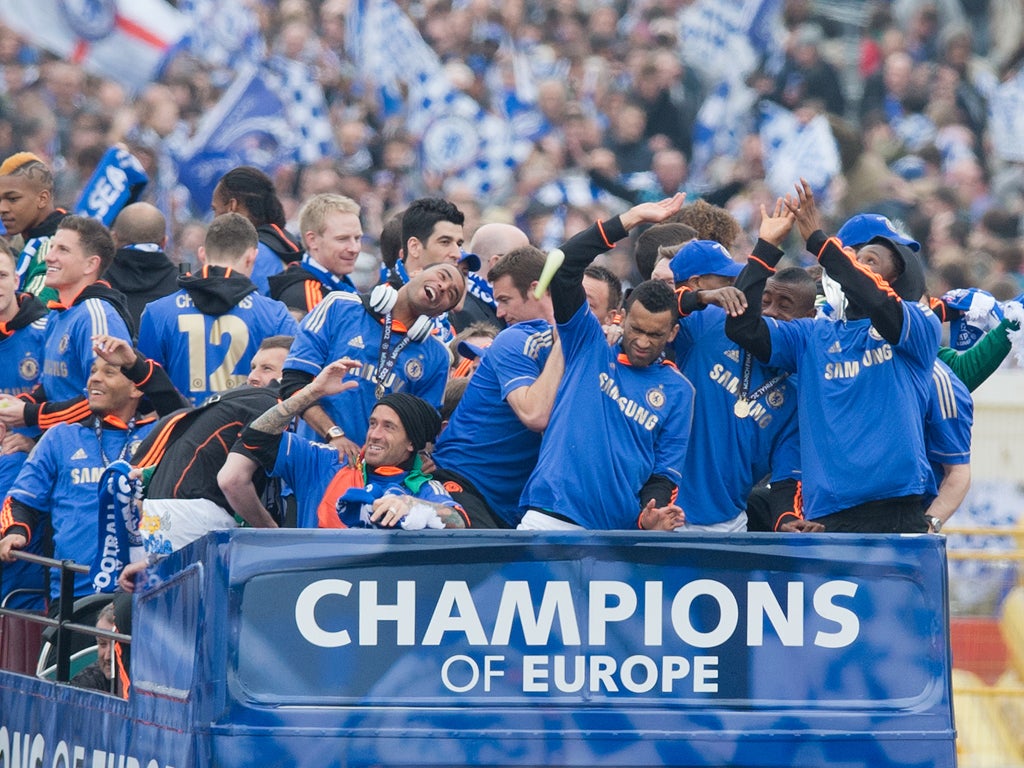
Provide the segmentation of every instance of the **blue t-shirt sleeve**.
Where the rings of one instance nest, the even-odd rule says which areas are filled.
[[[512,329],[497,337],[487,351],[488,356],[492,356],[491,361],[500,387],[502,400],[506,399],[510,393],[520,388],[532,385],[536,380],[543,365],[539,354],[533,355],[530,351],[535,348],[537,337],[543,336],[546,332],[528,333]]]
[[[682,481],[682,470],[692,425],[694,401],[694,389],[691,383],[680,375],[686,385],[672,393],[674,401],[665,421],[661,426],[655,446],[655,454],[652,474],[666,477],[678,486]]]
[[[298,334],[299,326],[295,319],[287,309],[284,304],[278,302],[278,306],[275,311],[275,319],[276,326],[273,331],[273,335],[285,335],[294,336]]]
[[[928,461],[948,465],[966,464],[970,462],[971,436],[973,421],[973,401],[965,386],[951,372],[940,370],[937,365],[931,384],[932,388],[929,393],[929,405],[925,427],[925,443]]]
[[[570,365],[571,360],[593,344],[598,343],[607,345],[606,337],[600,323],[590,310],[589,305],[585,302],[567,323],[558,324],[559,333],[566,365]]]
[[[915,302],[903,301],[902,305],[904,316],[903,332],[900,341],[896,346],[896,351],[912,360],[918,365],[930,366],[937,356],[941,333],[941,326],[938,319],[931,310]]]
[[[436,480],[432,480],[424,483],[416,494],[416,498],[432,503],[452,507],[458,506],[445,489],[442,483]]]
[[[292,432],[283,433],[276,461],[271,475],[282,479],[293,489],[296,495],[315,496],[317,502],[321,498],[329,483],[343,463],[337,450],[327,445],[312,442]]]

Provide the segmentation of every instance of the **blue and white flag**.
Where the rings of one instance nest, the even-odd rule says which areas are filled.
[[[760,105],[761,119],[759,130],[764,156],[765,180],[773,195],[780,196],[793,193],[795,183],[802,178],[807,180],[820,204],[825,209],[831,203],[827,194],[830,183],[841,169],[838,147],[826,117],[820,114],[803,123],[792,112],[773,102],[762,101]]]
[[[697,0],[680,15],[680,51],[687,64],[702,71],[711,82],[717,82],[730,76],[742,78],[754,70],[762,60],[766,61],[768,70],[781,66],[783,30],[781,15],[782,0]]]
[[[39,46],[95,74],[112,79],[133,90],[138,90],[151,82],[188,27],[188,20],[173,6],[164,0],[106,0],[102,2],[69,2],[65,0],[3,0],[0,4],[0,21],[33,45]]]
[[[111,147],[104,154],[92,175],[86,184],[74,209],[74,214],[95,218],[101,221],[105,226],[110,227],[120,211],[126,206],[138,200],[149,180],[141,164],[133,155],[123,148]]]
[[[999,324],[1003,317],[1003,309],[990,293],[976,288],[963,288],[950,290],[942,296],[942,301],[951,308],[958,310],[963,314],[950,322],[950,346],[957,351],[964,351],[974,346],[984,334]]]
[[[510,185],[515,167],[529,150],[525,143],[517,145],[509,124],[495,115],[485,112],[475,100],[453,86],[437,55],[424,40],[411,21],[393,0],[353,0],[348,21],[349,55],[363,78],[376,88],[393,88],[399,84],[407,90],[405,121],[407,131],[419,141],[423,170],[447,179],[459,179],[484,199],[499,194]]]
[[[997,158],[1010,162],[1024,162],[1024,142],[1020,141],[1024,133],[1024,69],[1019,69],[1013,77],[998,86],[989,102],[989,118],[988,125],[994,153]]]
[[[252,165],[270,174],[285,163],[311,162],[332,154],[334,145],[322,91],[303,63],[275,57],[259,68],[247,67],[241,72],[214,108],[201,121],[196,133],[183,149],[173,157],[179,182],[188,189],[195,209],[201,212],[208,210],[216,182],[229,170],[240,165]]]
[[[245,4],[236,2],[226,3],[215,0],[182,0],[178,4],[179,9],[189,22],[189,30],[179,46],[217,70],[236,70],[245,65],[258,65],[266,56],[266,47],[255,12]]]
[[[705,100],[699,110],[693,127],[692,140],[693,144],[689,186],[698,191],[704,191],[715,185],[710,176],[709,171],[713,160],[717,158],[731,158],[736,160],[740,157],[744,138],[753,132],[755,122],[753,108],[758,95],[738,79],[728,78],[721,81]]]
[[[98,494],[99,516],[99,526],[97,556],[91,566],[90,576],[95,592],[115,592],[119,573],[131,560],[132,550],[142,553],[142,539],[139,531],[141,490],[141,482],[130,478],[131,466],[126,460],[117,460],[107,467],[100,478]]]

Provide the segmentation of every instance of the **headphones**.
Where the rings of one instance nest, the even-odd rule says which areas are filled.
[[[373,288],[370,293],[368,302],[370,309],[378,314],[386,316],[393,310],[398,298],[398,290],[388,283],[383,283]],[[411,341],[420,342],[429,337],[434,327],[434,319],[427,315],[420,315],[407,330],[406,335]]]

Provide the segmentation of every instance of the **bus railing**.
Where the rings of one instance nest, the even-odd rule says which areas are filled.
[[[66,683],[70,680],[71,657],[71,635],[77,633],[127,644],[131,644],[131,635],[103,629],[73,621],[75,600],[74,591],[74,578],[76,574],[85,574],[89,572],[89,567],[70,560],[58,560],[26,552],[14,550],[10,554],[18,560],[60,570],[60,582],[56,616],[41,615],[30,611],[8,608],[0,604],[0,617],[9,616],[55,629],[54,641],[56,660],[55,681]],[[0,642],[4,641],[0,635]]]

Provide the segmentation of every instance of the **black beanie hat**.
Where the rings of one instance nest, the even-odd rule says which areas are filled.
[[[407,435],[408,440],[412,443],[414,451],[419,451],[436,438],[442,426],[440,415],[434,407],[421,398],[402,392],[388,394],[378,400],[374,408],[380,405],[386,405],[394,410],[402,423]]]

